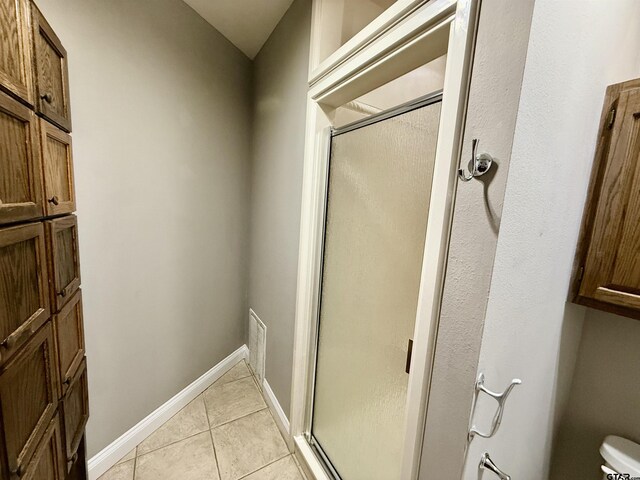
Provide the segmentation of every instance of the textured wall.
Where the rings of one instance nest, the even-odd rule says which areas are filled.
[[[465,166],[471,156],[472,139],[480,138],[480,152],[490,152],[497,159],[493,171],[480,179],[466,183],[458,182],[435,356],[420,477],[425,480],[437,478],[460,478],[464,465],[468,426],[483,324],[496,248],[503,200],[516,123],[534,0],[483,0],[480,16],[463,144],[462,162]]]
[[[538,480],[549,477],[552,442],[558,419],[569,397],[572,374],[585,310],[566,301],[574,255],[594,152],[604,93],[607,85],[639,76],[640,3],[634,0],[621,0],[613,2],[537,0],[535,4],[520,104],[480,357],[479,369],[486,372],[488,388],[501,389],[514,377],[522,378],[524,384],[515,390],[507,405],[500,432],[490,440],[475,439],[467,463],[467,478],[477,478],[477,466],[481,451],[489,451],[500,467],[519,480]],[[585,458],[572,458],[576,470],[558,478],[601,478],[598,469],[579,474]],[[486,404],[476,412],[475,421],[488,426],[495,405]],[[593,402],[587,395],[580,402]]]
[[[251,231],[249,305],[267,326],[266,378],[288,416],[290,406],[298,248],[299,238],[308,64],[310,34],[311,0],[296,0],[287,12],[255,59],[254,82],[254,110],[253,159],[251,181]]]
[[[242,344],[247,307],[246,290],[251,108],[251,62],[184,3],[178,0],[41,0],[37,1],[69,52],[69,57],[74,146],[91,411],[87,433],[89,454],[93,455]]]

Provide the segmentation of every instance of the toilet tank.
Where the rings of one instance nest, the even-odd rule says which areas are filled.
[[[628,474],[631,478],[636,477],[640,478],[640,445],[627,439],[617,436],[607,436],[600,448],[600,453],[605,463],[602,469],[605,472],[604,479],[611,480],[619,480],[614,474]]]

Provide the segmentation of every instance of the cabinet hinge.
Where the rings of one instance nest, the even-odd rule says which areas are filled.
[[[608,127],[610,130],[613,126],[615,121],[616,115],[616,109],[614,108],[612,108],[609,113],[608,120]]]
[[[584,266],[581,266],[578,271],[578,276],[577,276],[578,281],[582,281],[584,274]]]

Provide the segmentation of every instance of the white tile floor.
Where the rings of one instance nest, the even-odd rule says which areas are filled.
[[[152,434],[102,476],[99,480],[300,480],[305,478],[287,447],[246,364],[241,361],[203,393]]]

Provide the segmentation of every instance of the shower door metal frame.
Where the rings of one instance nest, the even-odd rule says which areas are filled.
[[[435,164],[415,327],[412,365],[408,387],[401,480],[413,480],[418,478],[437,329],[456,183],[456,172],[460,161],[461,145],[480,0],[425,0],[422,5],[392,28],[371,36],[373,40],[367,47],[341,54],[342,61],[320,78],[312,78],[308,95],[298,271],[290,427],[290,442],[310,473],[318,479],[330,479],[311,447],[306,434],[310,431],[312,404],[312,383],[314,368],[314,343],[317,336],[316,319],[322,250],[322,237],[327,179],[327,162],[333,111],[341,105],[378,86],[406,72],[408,64],[415,65],[416,56],[436,58],[446,52],[447,59]]]
[[[331,143],[334,137],[376,124],[436,103],[442,102],[443,92],[440,90],[368,117],[337,128],[330,128],[325,131],[327,148],[326,152],[325,185],[322,219],[321,243],[320,247],[321,255],[319,271],[320,278],[316,294],[318,299],[317,303],[315,323],[313,327],[314,336],[310,353],[313,360],[310,382],[308,413],[308,429],[304,432],[307,442],[319,455],[319,459],[325,468],[335,480],[342,480],[328,455],[324,451],[320,443],[313,435],[313,415],[316,381],[316,376],[318,356],[319,336],[321,306],[322,282],[324,271],[324,248],[326,240],[326,225],[329,195],[328,185],[331,165]]]

